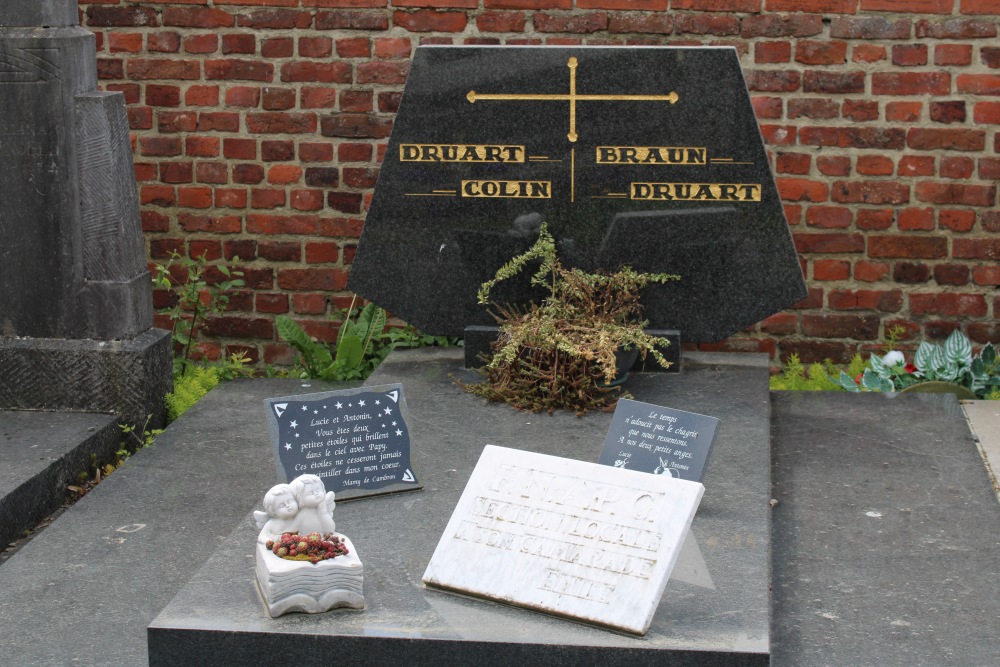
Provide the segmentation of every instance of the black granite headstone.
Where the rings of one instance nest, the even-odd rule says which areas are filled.
[[[670,476],[692,481],[701,481],[716,434],[720,419],[628,399],[619,399],[599,460],[600,464]]]
[[[679,273],[682,281],[648,287],[642,301],[653,328],[680,330],[684,341],[718,340],[806,297],[806,290],[735,51],[728,47],[473,47],[423,46],[417,49],[347,286],[428,332],[460,336],[466,326],[493,324],[475,298],[477,288],[505,262],[534,242],[541,220],[547,221],[567,265],[615,270],[626,263],[641,271]],[[527,301],[532,295],[526,283],[499,295],[502,300]]]
[[[97,91],[95,35],[77,25],[76,0],[33,0],[0,2],[0,156],[5,164],[0,178],[0,358],[0,375],[9,379],[0,392],[0,408],[107,410],[140,424],[152,413],[151,425],[159,424],[163,416],[162,397],[171,387],[169,334],[152,328],[152,296],[141,226],[123,94]],[[52,375],[48,362],[38,365],[41,355],[55,365]]]
[[[334,491],[340,500],[423,488],[415,474],[411,460],[410,433],[406,423],[407,409],[402,384],[380,386],[271,399],[267,400],[269,430],[275,449],[279,480],[286,483],[303,474],[314,474],[323,479],[327,491]]]

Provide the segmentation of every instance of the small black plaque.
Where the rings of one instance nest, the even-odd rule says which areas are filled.
[[[599,461],[600,464],[671,476],[700,483],[721,420],[717,418],[627,399],[619,399]]]
[[[279,480],[285,483],[303,474],[315,474],[323,480],[327,490],[335,492],[339,500],[411,490],[422,488],[413,469],[410,451],[410,434],[407,424],[408,413],[402,385],[392,384],[348,390],[267,399],[269,430],[275,450]]]

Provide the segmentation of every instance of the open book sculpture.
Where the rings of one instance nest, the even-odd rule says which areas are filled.
[[[277,484],[264,495],[265,512],[255,511],[254,516],[259,532],[256,547],[256,581],[269,615],[273,618],[292,611],[318,613],[340,607],[364,609],[363,586],[363,566],[350,540],[338,532],[332,515],[336,504],[334,492],[327,492],[321,479],[314,475],[302,475],[288,484]]]

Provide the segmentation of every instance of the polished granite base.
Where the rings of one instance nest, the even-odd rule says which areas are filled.
[[[544,614],[427,588],[420,579],[484,445],[494,444],[592,462],[598,460],[611,415],[531,414],[518,412],[505,405],[489,404],[455,386],[451,376],[471,379],[459,350],[419,350],[393,354],[369,383],[403,382],[411,405],[413,454],[424,474],[424,491],[338,503],[336,521],[365,555],[365,610],[312,615],[290,614],[272,620],[263,612],[252,585],[254,529],[245,520],[148,628],[150,665],[205,661],[235,663],[273,654],[299,665],[327,664],[332,655],[341,660],[390,664],[396,660],[428,664],[575,664],[594,659],[606,664],[767,665],[769,648],[770,506],[767,364],[764,355],[689,355],[682,374],[642,374],[631,377],[627,387],[638,400],[720,417],[722,422],[704,482],[706,491],[683,552],[644,638],[638,638]]]

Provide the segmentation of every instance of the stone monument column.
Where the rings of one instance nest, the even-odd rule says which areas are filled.
[[[0,409],[86,410],[116,413],[126,421],[142,423],[150,413],[155,424],[163,419],[162,397],[171,387],[169,333],[152,328],[152,302],[123,95],[97,91],[95,36],[78,25],[76,0],[9,0],[0,4],[0,378]]]

